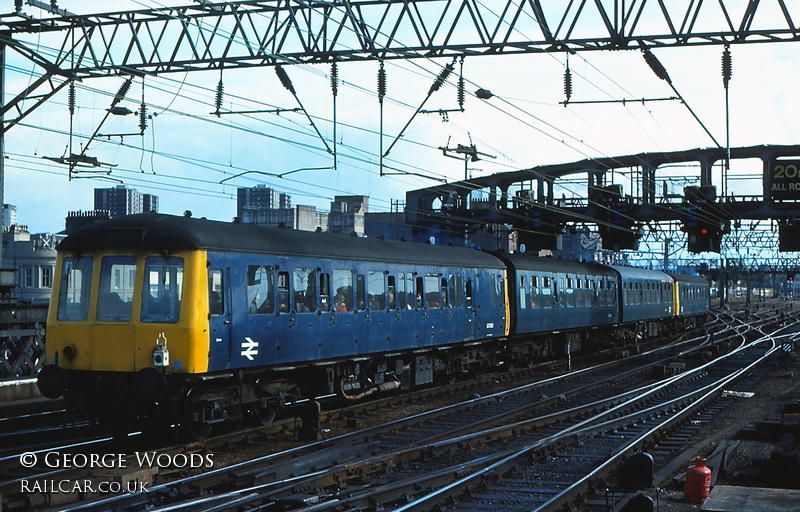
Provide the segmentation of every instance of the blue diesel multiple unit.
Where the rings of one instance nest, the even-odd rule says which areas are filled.
[[[526,364],[592,343],[607,345],[690,325],[709,310],[709,287],[702,278],[630,268],[571,262],[518,254],[494,254],[471,249],[359,238],[145,213],[93,224],[69,236],[60,244],[47,330],[47,365],[40,374],[39,385],[45,397],[65,396],[70,404],[115,417],[163,415],[165,421],[202,427],[247,414],[268,421],[287,401],[335,393],[349,399],[362,396],[371,390],[425,385],[502,363]]]

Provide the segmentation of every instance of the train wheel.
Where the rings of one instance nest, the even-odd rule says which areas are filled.
[[[253,409],[253,416],[258,424],[262,426],[266,426],[271,424],[274,420],[276,416],[276,411],[268,405],[262,406],[257,405]]]
[[[185,430],[187,434],[192,440],[197,441],[202,441],[209,437],[213,426],[209,423],[196,421],[189,421],[185,426]]]

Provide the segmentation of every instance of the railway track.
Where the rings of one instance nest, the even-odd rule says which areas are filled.
[[[26,497],[12,491],[24,479],[37,478],[33,473],[0,483],[0,491],[5,497],[3,510],[21,510],[48,505],[89,502],[77,508],[104,510],[111,505],[120,510],[154,506],[169,502],[179,507],[200,508],[243,498],[241,488],[264,488],[264,492],[248,493],[250,503],[279,503],[290,508],[301,501],[326,501],[324,489],[352,488],[354,481],[385,477],[386,472],[397,473],[397,466],[416,465],[418,461],[463,451],[473,458],[477,446],[503,444],[529,428],[541,434],[570,418],[582,417],[623,402],[652,384],[654,368],[695,366],[711,355],[747,339],[745,328],[732,319],[727,319],[728,326],[715,328],[715,335],[681,342],[619,361],[600,365],[466,401],[462,403],[316,443],[294,446],[284,451],[197,474],[179,467],[158,468],[144,477],[150,492],[133,494],[123,493],[97,501],[98,496],[90,493],[68,493],[54,498],[52,493],[36,493]],[[218,460],[243,458],[257,445],[290,446],[292,442],[282,442],[276,433],[281,431],[291,439],[291,424],[275,424],[270,434],[258,428],[249,433],[236,433],[201,444],[158,449],[158,453],[179,454],[214,454]],[[379,404],[373,403],[348,410],[330,412],[326,424],[335,417],[350,418],[369,415],[381,410]],[[79,480],[87,477],[86,472],[65,472],[60,474],[46,473],[38,478]],[[771,317],[752,321],[749,332],[775,320]],[[78,447],[78,451],[100,453],[105,449]],[[152,468],[128,468],[127,476]],[[479,457],[489,462],[498,457],[496,453]],[[367,502],[381,502],[374,496],[367,495]],[[192,495],[203,501],[191,505]],[[112,475],[111,478],[125,479],[126,475]],[[442,468],[443,475],[449,474],[450,469]],[[387,404],[399,398],[386,398]],[[151,483],[173,481],[155,486]],[[148,445],[138,444],[140,451]],[[434,469],[424,473],[438,474]],[[364,483],[370,489],[376,486]]]

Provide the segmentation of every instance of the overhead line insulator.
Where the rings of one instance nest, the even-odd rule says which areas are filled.
[[[651,53],[649,49],[644,49],[643,54],[644,58],[657,77],[671,84],[671,80],[664,66],[660,62],[655,55]]]
[[[285,88],[294,95],[296,93],[291,81],[286,72],[281,65],[275,65],[275,71],[280,81]]]
[[[429,95],[438,90],[439,90],[453,70],[454,68],[453,64],[448,63],[445,67],[440,73],[432,85],[429,91]]]
[[[383,104],[383,99],[386,94],[387,90],[387,79],[383,61],[381,61],[380,66],[378,73],[377,83],[379,103]]]
[[[143,134],[147,126],[147,112],[146,106],[143,101],[140,106],[139,115],[139,128],[141,133]]]
[[[215,114],[220,118],[220,112],[223,102],[223,94],[224,88],[222,78],[218,83],[216,91],[215,105],[216,111],[215,109]]]
[[[132,84],[132,79],[128,78],[120,87],[115,95],[114,99],[112,100],[111,107],[115,106],[123,100],[127,94]]]
[[[330,74],[331,87],[333,96],[338,96],[338,70],[337,63],[333,61],[331,68],[331,76]]]
[[[68,107],[70,115],[74,115],[76,102],[76,92],[74,82],[70,82],[68,94]]]
[[[722,57],[722,72],[724,87],[727,88],[732,75],[732,56],[730,50],[726,47],[723,52]]]
[[[566,68],[564,75],[564,91],[567,102],[570,100],[572,93],[572,78],[570,69]]]
[[[464,110],[465,94],[465,82],[463,76],[460,76],[458,81],[457,98],[458,103],[459,107],[462,111]]]

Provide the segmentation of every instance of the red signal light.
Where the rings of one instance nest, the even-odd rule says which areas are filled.
[[[702,233],[700,234],[706,235],[708,233],[707,230],[708,229],[702,228],[700,232]]]

